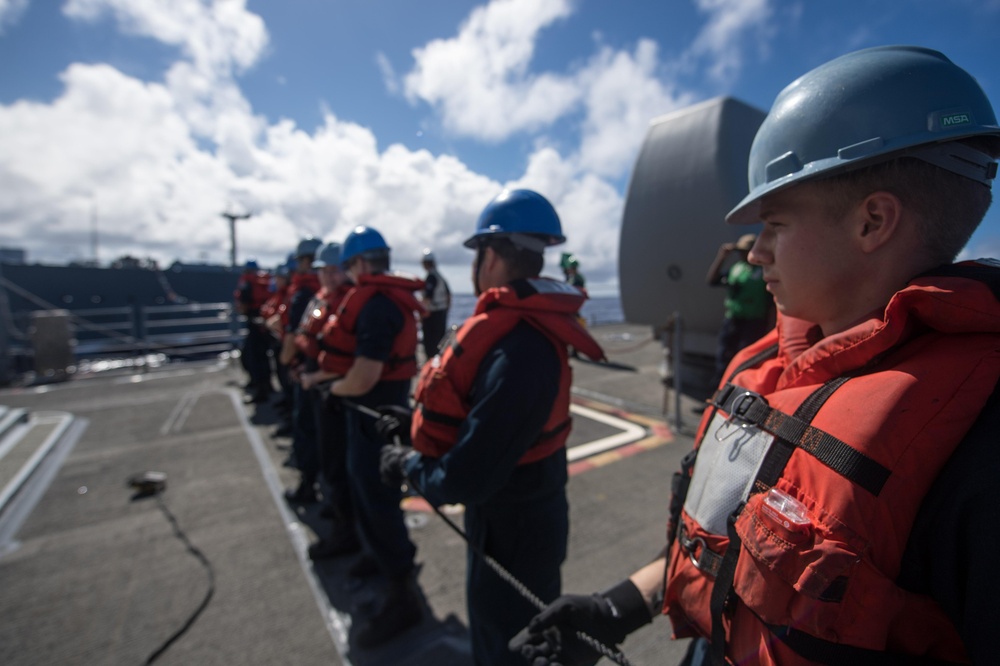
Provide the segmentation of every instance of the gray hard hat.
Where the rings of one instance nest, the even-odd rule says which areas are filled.
[[[313,258],[317,250],[322,244],[322,240],[312,237],[305,237],[298,244],[295,253],[295,257],[308,257]]]
[[[321,268],[325,266],[332,266],[339,267],[341,260],[341,247],[340,243],[334,242],[329,242],[320,247],[316,254],[316,258],[313,264],[313,268]]]
[[[989,100],[974,78],[938,51],[912,46],[888,46],[865,49],[841,56],[801,76],[781,91],[755,136],[748,162],[749,193],[727,216],[728,223],[752,223],[758,221],[760,198],[801,181],[833,174],[903,156],[915,157],[989,186],[996,173],[996,162],[988,155],[954,140],[978,136],[1000,137],[1000,128]]]

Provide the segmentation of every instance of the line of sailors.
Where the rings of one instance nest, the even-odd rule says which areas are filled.
[[[382,235],[371,227],[357,226],[341,244],[304,239],[295,251],[295,268],[275,275],[276,291],[258,307],[245,309],[276,355],[279,382],[290,397],[291,459],[301,475],[299,486],[285,492],[291,504],[324,501],[319,514],[331,522],[308,549],[313,561],[354,556],[348,575],[360,578],[381,574],[384,590],[373,613],[352,623],[352,644],[363,649],[379,645],[422,622],[426,611],[415,580],[415,548],[404,521],[401,484],[409,478],[432,504],[465,504],[465,527],[471,540],[547,603],[560,595],[560,567],[566,556],[568,522],[566,444],[570,429],[570,353],[601,359],[604,354],[577,317],[586,293],[565,282],[540,277],[546,247],[565,241],[557,212],[544,197],[530,190],[504,191],[485,208],[465,246],[475,251],[473,285],[478,298],[475,312],[444,346],[425,338],[435,336],[424,303],[445,311],[451,295],[426,251],[423,258],[429,281],[390,272],[390,249]],[[506,644],[533,615],[535,607],[469,551],[466,586],[473,657],[478,664],[522,663]],[[251,402],[268,400],[271,380],[253,361],[246,362]],[[415,377],[421,369],[417,354],[418,326],[424,326],[426,363],[415,386],[416,412],[410,407]],[[248,274],[240,292],[248,302],[263,277]],[[244,350],[259,354],[259,342],[248,337]],[[437,283],[420,299],[431,278]]]

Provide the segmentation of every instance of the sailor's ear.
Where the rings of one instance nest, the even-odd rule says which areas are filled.
[[[872,193],[865,197],[856,209],[855,232],[860,248],[865,252],[873,252],[886,244],[899,230],[904,213],[904,207],[899,197],[890,192],[880,190]]]

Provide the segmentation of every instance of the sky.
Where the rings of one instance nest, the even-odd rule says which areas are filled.
[[[168,264],[174,261],[230,263],[230,225],[221,213],[253,214],[236,223],[237,264],[252,258],[267,267],[277,265],[305,235],[341,242],[356,224],[378,228],[392,248],[394,266],[418,274],[421,249],[431,247],[455,291],[469,293],[471,253],[462,246],[484,206],[504,188],[525,187],[540,191],[556,205],[568,243],[547,253],[547,274],[557,275],[560,249],[578,257],[592,294],[616,294],[618,234],[631,170],[652,118],[724,94],[766,111],[788,82],[832,58],[867,46],[913,44],[938,49],[976,77],[996,107],[1000,107],[1000,0],[491,0],[0,0],[0,247],[24,248],[30,262],[109,261],[127,254]],[[1000,202],[964,250],[962,257],[1000,256]]]

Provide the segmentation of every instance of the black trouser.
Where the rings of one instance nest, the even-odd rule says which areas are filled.
[[[544,602],[552,602],[561,592],[560,568],[566,556],[569,526],[568,505],[565,490],[561,489],[529,502],[505,506],[496,504],[466,507],[465,526],[470,541],[492,557]],[[469,548],[467,555],[467,575],[466,586],[469,626],[474,661],[477,666],[515,665],[524,663],[523,657],[507,649],[508,641],[537,614],[538,610]]]
[[[431,311],[428,316],[422,320],[422,345],[427,359],[432,358],[437,352],[441,341],[445,333],[447,320],[448,310]]]
[[[281,341],[271,336],[269,340],[269,346],[275,367],[275,374],[284,396],[289,402],[293,400],[293,385],[290,379],[287,367],[278,360],[281,348]]]
[[[335,512],[334,522],[346,525],[354,525],[354,514],[347,471],[347,421],[345,411],[340,399],[331,395],[325,390],[314,389],[310,392],[314,399],[319,460],[319,469],[325,483],[329,485],[327,502]]]
[[[386,578],[396,578],[407,574],[413,570],[416,547],[410,539],[400,504],[402,493],[398,486],[391,487],[382,483],[379,472],[380,454],[383,442],[375,429],[375,418],[350,408],[347,412],[348,444],[347,463],[358,534]],[[403,406],[408,404],[408,383],[394,382],[399,385],[398,395],[388,396],[383,390],[381,398],[375,405],[392,404]]]
[[[248,374],[254,391],[268,393],[272,390],[271,379],[272,373],[268,353],[271,337],[262,327],[248,321],[248,330],[241,351],[241,357],[244,367]]]
[[[303,483],[310,485],[315,482],[319,473],[319,459],[313,392],[303,389],[299,383],[293,384],[292,447],[297,465],[301,473]]]

